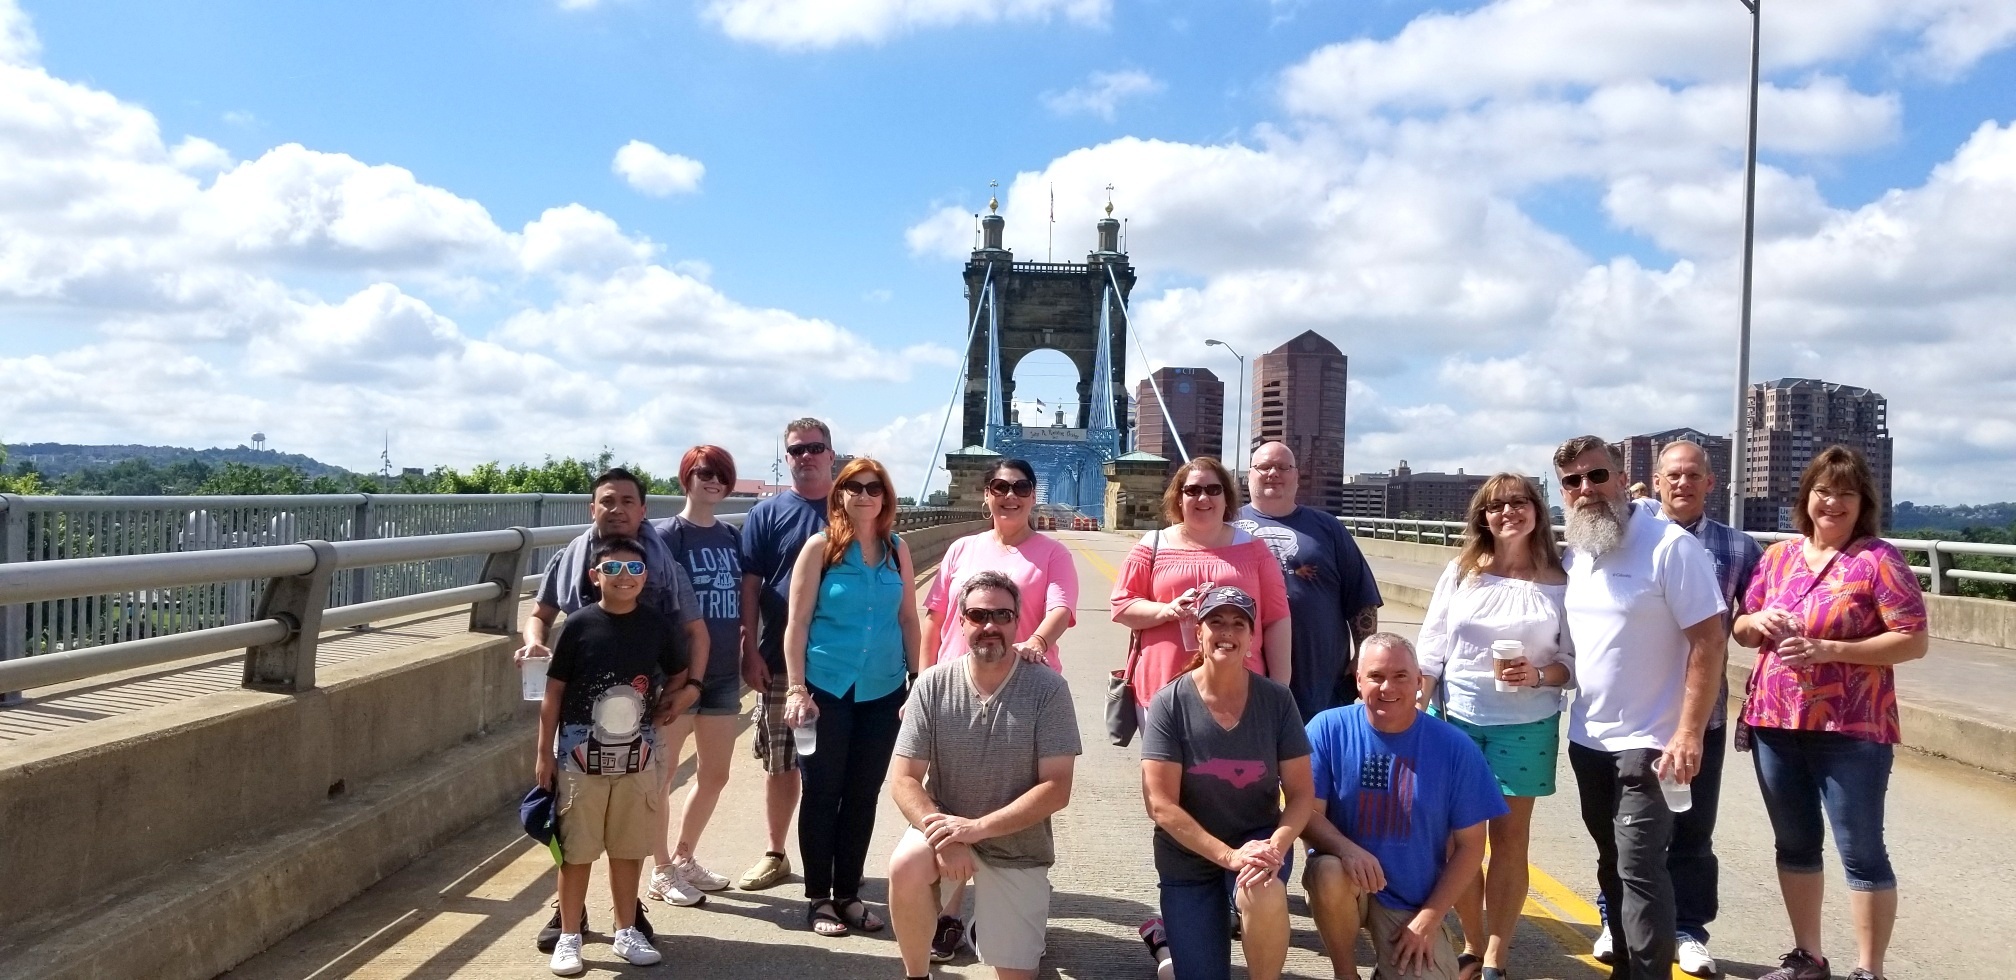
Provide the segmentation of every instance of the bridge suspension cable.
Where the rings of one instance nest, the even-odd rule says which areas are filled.
[[[916,498],[919,506],[923,505],[933,473],[938,466],[944,438],[952,412],[959,404],[967,379],[967,366],[970,360],[965,354],[970,351],[980,315],[980,309],[976,308],[970,324],[965,346],[962,350],[960,366],[956,374],[955,389],[949,401],[934,450],[928,460],[921,487]],[[994,267],[990,262],[983,279],[983,305],[991,309],[991,275]],[[990,400],[994,397],[990,386]]]
[[[1148,381],[1155,394],[1158,407],[1165,420],[1171,438],[1175,443],[1184,463],[1188,463],[1192,459],[1183,442],[1167,406],[1166,400],[1154,378],[1151,364],[1141,343],[1139,332],[1134,326],[1124,292],[1120,290],[1112,266],[1107,264],[1106,269],[1112,293],[1118,300],[1123,318],[1140,357]]]

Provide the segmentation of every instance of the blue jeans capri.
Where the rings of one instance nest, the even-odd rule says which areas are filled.
[[[1893,760],[1893,746],[1833,732],[1758,727],[1754,729],[1755,763],[1763,800],[1773,827],[1778,870],[1793,873],[1820,873],[1823,869],[1823,812],[1843,862],[1848,886],[1855,891],[1894,890],[1896,881],[1884,841],[1884,808]]]
[[[1176,980],[1229,980],[1231,974],[1230,905],[1236,893],[1236,874],[1223,870],[1208,877],[1177,880],[1163,878],[1159,884],[1160,906]],[[1279,871],[1280,881],[1287,883],[1293,865],[1295,849],[1291,847]],[[1241,842],[1268,838],[1276,828],[1268,827],[1242,837]]]

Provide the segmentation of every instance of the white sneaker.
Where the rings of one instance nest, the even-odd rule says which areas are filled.
[[[1717,964],[1704,942],[1685,935],[1677,936],[1676,958],[1678,967],[1684,972],[1697,977],[1713,977],[1717,972]]]
[[[556,942],[550,963],[551,972],[561,976],[570,976],[584,972],[585,967],[581,956],[582,938],[580,933],[570,934],[562,933]]]
[[[695,859],[690,857],[673,862],[673,871],[687,883],[703,892],[713,892],[727,889],[732,883],[730,879],[712,872],[697,863]]]
[[[632,965],[647,966],[659,963],[662,959],[662,955],[642,933],[633,927],[619,930],[613,939],[612,944],[614,953]]]
[[[661,868],[653,870],[648,897],[677,906],[688,907],[703,903],[706,899],[705,894],[684,879],[675,868]]]
[[[1592,945],[1591,957],[1599,962],[1607,965],[1613,963],[1615,958],[1612,935],[1609,927],[1606,923]]]

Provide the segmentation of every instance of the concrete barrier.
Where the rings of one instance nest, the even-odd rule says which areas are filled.
[[[215,976],[329,910],[518,795],[529,782],[534,711],[521,699],[508,636],[457,634],[323,668],[323,687],[296,696],[237,690],[196,697],[0,746],[0,881],[31,886],[0,889],[0,976],[202,978]]]
[[[2016,777],[2016,730],[1967,715],[1964,707],[1929,698],[1900,697],[1900,725],[1905,733],[1904,747],[1971,765],[2007,776]],[[1988,644],[2006,648],[2016,645],[2016,603],[1926,595],[1931,634],[1934,638]],[[1388,558],[1440,568],[1459,554],[1455,547],[1359,537],[1353,539],[1367,556]],[[1394,581],[1390,577],[1378,579],[1382,595],[1388,603],[1426,608],[1433,591],[1415,582]],[[1746,688],[1755,653],[1732,644],[1728,672],[1732,692],[1739,694]]]

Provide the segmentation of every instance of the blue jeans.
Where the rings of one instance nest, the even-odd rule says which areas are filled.
[[[1175,880],[1165,878],[1159,882],[1160,906],[1176,980],[1229,980],[1231,973],[1230,907],[1236,893],[1236,875],[1226,870],[1210,877]],[[1287,882],[1293,863],[1293,848],[1278,873],[1282,881]],[[1264,839],[1272,833],[1273,827],[1246,837],[1241,841]]]
[[[1756,770],[1763,799],[1773,828],[1778,869],[1794,873],[1817,873],[1823,871],[1823,810],[1845,867],[1847,882],[1852,891],[1894,890],[1896,883],[1883,836],[1884,808],[1893,759],[1893,746],[1833,732],[1764,728],[1754,728]]]

